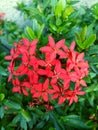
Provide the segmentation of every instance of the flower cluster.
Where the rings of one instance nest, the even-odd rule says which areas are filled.
[[[14,48],[11,49],[10,54],[10,55],[5,57],[6,60],[11,60],[8,70],[10,74],[8,80],[8,81],[12,81],[13,87],[12,92],[24,93],[23,94],[27,97],[30,93],[32,96],[32,100],[38,102],[39,104],[43,102],[47,103],[44,105],[47,109],[51,109],[52,108],[49,104],[51,100],[57,100],[59,105],[60,104],[64,103],[64,101],[68,100],[70,105],[74,102],[78,102],[78,95],[84,95],[85,93],[82,89],[83,86],[87,86],[83,78],[88,75],[88,71],[89,67],[88,65],[88,61],[84,61],[84,53],[80,53],[74,50],[75,46],[75,42],[72,42],[72,43],[69,49],[65,44],[65,39],[61,40],[56,43],[55,43],[54,39],[50,36],[48,37],[49,41],[46,46],[40,48],[40,52],[44,55],[39,56],[36,52],[36,44],[37,46],[38,39],[34,40],[31,42],[24,38],[18,43],[14,43]]]

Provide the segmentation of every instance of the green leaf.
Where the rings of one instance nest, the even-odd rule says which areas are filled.
[[[12,123],[16,123],[15,124],[19,122],[20,122],[21,118],[21,115],[19,114],[17,115],[16,115],[12,121]]]
[[[89,48],[88,53],[91,54],[98,54],[98,45],[93,45]]]
[[[57,31],[57,27],[53,24],[51,22],[50,25],[49,23],[50,27],[53,31]]]
[[[57,130],[55,128],[51,127],[50,126],[49,130]]]
[[[32,40],[36,39],[35,33],[34,32],[30,27],[26,27],[26,30]]]
[[[5,130],[5,129],[2,125],[1,130]]]
[[[22,129],[27,130],[27,123],[25,119],[23,118],[21,118],[20,124],[21,128],[24,128]]]
[[[87,87],[86,91],[85,89],[86,93],[88,93],[98,91],[98,84],[94,84],[92,85]]]
[[[88,60],[91,66],[92,65],[98,64],[98,57],[96,56],[93,57],[92,55],[92,57],[88,57]]]
[[[64,20],[66,18],[68,18],[68,16],[72,14],[73,10],[73,8],[70,4],[70,6],[68,6],[64,9],[63,16]]]
[[[76,31],[74,34],[75,34],[76,41],[78,46],[82,49],[84,48],[84,47],[81,40],[80,33],[79,35]]]
[[[53,112],[52,111],[48,114],[50,114],[50,118],[54,125],[56,129],[57,130],[61,130],[60,126],[59,125],[55,116]]]
[[[84,47],[84,49],[85,49],[92,45],[96,39],[96,34],[92,34],[90,35],[89,35],[83,43]]]
[[[1,65],[0,68],[0,75],[5,76],[7,76],[7,71],[6,73],[5,67],[4,69]],[[0,46],[1,46],[1,45],[0,44]]]
[[[2,119],[4,116],[4,107],[2,105],[0,108],[0,118]]]
[[[93,14],[97,20],[98,18],[98,3],[94,4],[92,7]]]
[[[41,127],[42,129],[45,124],[45,121],[41,121],[41,122],[37,124],[36,128],[40,129]]]
[[[34,33],[35,31],[37,35],[39,31],[39,25],[37,21],[37,19],[33,19],[33,27]]]
[[[44,24],[42,25],[41,26],[38,33],[38,38],[40,38],[42,34],[43,30],[45,26]]]
[[[59,18],[57,18],[56,21],[56,25],[59,26],[62,24],[62,20]]]
[[[64,117],[62,118],[64,122],[67,122],[65,123],[69,126],[75,127],[73,128],[77,128],[80,129],[78,128],[87,129],[90,127],[82,121],[79,116],[75,115],[68,115],[70,116],[65,116],[65,119]]]
[[[77,119],[77,120],[81,118],[80,116],[76,115],[69,115],[61,118],[66,121],[66,120],[71,119]]]
[[[14,102],[9,100],[4,100],[4,104],[9,108],[13,109],[20,110],[21,108],[20,104]]]
[[[3,101],[5,97],[5,96],[2,92],[0,95],[0,101]]]
[[[21,114],[26,120],[27,121],[29,122],[31,119],[30,115],[29,114],[26,110],[22,109],[20,112]]]
[[[94,103],[95,95],[93,91],[92,93],[89,94],[91,95],[87,95],[87,98],[91,106],[94,107]]]
[[[59,18],[62,14],[63,9],[64,10],[66,3],[66,1],[64,0],[59,0],[56,5],[55,10],[54,9],[55,16]]]
[[[81,41],[83,42],[85,39],[87,31],[87,26],[85,26],[80,33]]]

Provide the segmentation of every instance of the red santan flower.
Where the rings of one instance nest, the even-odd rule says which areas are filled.
[[[27,97],[30,93],[32,96],[32,103],[35,99],[39,104],[41,103],[49,110],[53,108],[50,105],[50,101],[53,100],[57,100],[59,105],[60,104],[61,104],[68,100],[70,105],[74,102],[78,102],[78,95],[84,95],[85,93],[82,89],[83,86],[87,86],[85,81],[83,78],[88,75],[88,71],[89,67],[88,65],[88,61],[84,61],[84,53],[80,53],[74,50],[75,46],[75,42],[72,42],[72,43],[69,49],[65,44],[65,40],[64,39],[59,41],[60,42],[55,43],[54,39],[50,36],[47,38],[49,39],[49,43],[45,46],[40,48],[41,53],[45,55],[44,59],[41,59],[36,52],[36,46],[38,41],[37,39],[30,42],[26,39],[22,39],[19,43],[14,43],[15,47],[11,49],[10,54],[10,55],[5,57],[6,60],[11,60],[8,70],[10,74],[8,80],[12,82],[13,86],[12,92],[24,93],[23,94]],[[72,82],[74,86],[70,86]]]

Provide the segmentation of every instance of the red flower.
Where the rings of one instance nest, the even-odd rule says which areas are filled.
[[[35,84],[33,89],[31,91],[33,97],[36,98],[42,97],[44,101],[46,101],[47,103],[48,99],[48,90],[49,80],[47,78],[43,84],[41,83]]]
[[[13,75],[14,75],[14,71],[15,63],[12,61],[8,67],[8,70],[10,74],[8,78],[8,82],[11,80]]]
[[[14,60],[19,56],[16,52],[14,48],[12,48],[10,52],[10,55],[9,56],[5,56],[5,59],[8,60],[12,60],[13,61]]]
[[[50,57],[51,61],[55,59],[56,58],[56,54],[60,55],[62,57],[66,56],[65,55],[64,51],[61,49],[65,41],[64,39],[59,41],[55,44],[55,43],[54,39],[50,36],[49,37],[49,42],[47,46],[39,48],[41,49],[39,50],[43,53],[49,53],[50,55]]]
[[[25,87],[24,88],[24,84],[23,86],[22,84],[18,79],[17,77],[16,79],[12,80],[12,82],[14,86],[12,90],[12,92],[15,92],[22,93],[26,96],[28,96],[28,93]]]
[[[49,90],[49,93],[53,95],[52,98],[52,100],[59,98],[58,104],[62,104],[67,98],[65,92],[69,87],[69,81],[66,81],[63,86],[63,83],[62,86],[57,85],[59,86],[56,85],[52,85],[52,88],[54,89]]]
[[[54,75],[53,75],[51,80],[51,84],[53,84],[57,83],[58,78],[59,79],[64,80],[66,79],[67,81],[69,78],[69,77],[65,69],[62,68],[61,65],[60,61],[57,61],[55,66],[54,69]]]
[[[74,102],[78,102],[78,95],[84,95],[85,93],[85,92],[80,90],[82,89],[78,86],[77,88],[76,86],[74,91],[70,90],[69,90],[66,92],[65,93],[67,97],[67,100],[69,100],[69,105],[70,105]]]

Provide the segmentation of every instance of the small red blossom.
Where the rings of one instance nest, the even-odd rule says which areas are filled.
[[[48,90],[49,80],[47,78],[46,81],[42,84],[43,83],[35,84],[33,90],[32,88],[31,93],[34,95],[31,95],[35,98],[42,97],[44,101],[46,101],[47,103],[48,99]]]
[[[54,108],[51,104],[50,100],[57,100],[58,104],[61,104],[68,100],[70,105],[74,102],[78,102],[78,96],[84,95],[85,93],[82,89],[83,86],[87,87],[84,77],[88,75],[89,66],[87,61],[84,60],[84,53],[80,53],[76,51],[75,50],[75,42],[72,42],[69,48],[65,45],[65,39],[61,40],[56,43],[55,43],[54,39],[50,36],[48,37],[49,41],[46,46],[40,48],[40,50],[44,55],[44,57],[37,54],[36,49],[38,41],[38,39],[36,39],[31,42],[27,39],[23,38],[19,43],[14,43],[14,47],[10,50],[10,55],[6,56],[5,59],[11,61],[9,67],[8,65],[8,70],[10,74],[7,80],[12,82],[13,86],[12,92],[23,93],[27,97],[30,93],[32,96],[32,103],[29,105],[35,107],[39,105],[43,105],[47,110],[50,110]],[[71,82],[74,84],[73,89],[71,89]]]
[[[47,46],[39,48],[41,49],[39,50],[43,53],[47,53],[45,54],[50,53],[50,59],[53,60],[56,58],[56,54],[60,55],[60,57],[64,57],[65,55],[65,54],[62,49],[62,47],[64,44],[65,40],[64,39],[59,41],[60,42],[55,43],[54,39],[50,36],[49,37],[49,42]]]

